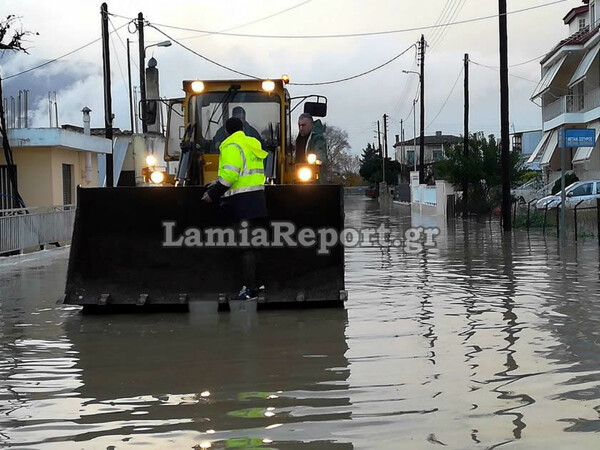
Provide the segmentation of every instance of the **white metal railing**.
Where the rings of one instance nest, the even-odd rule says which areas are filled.
[[[433,187],[425,187],[423,190],[423,203],[429,205],[433,206],[437,205],[437,190],[435,186]]]
[[[421,203],[421,190],[419,186],[413,186],[412,189],[412,195],[413,193],[412,199],[412,203]]]
[[[543,121],[546,122],[566,113],[578,113],[591,111],[593,109],[600,107],[600,87],[587,92],[583,95],[569,95],[563,96],[548,105],[543,107],[542,111]]]
[[[548,105],[543,107],[542,111],[543,121],[545,122],[553,119],[566,112],[566,96],[560,98]]]
[[[70,241],[72,236],[75,211],[75,205],[66,205],[54,207],[0,210],[0,254],[18,251],[51,243]]]

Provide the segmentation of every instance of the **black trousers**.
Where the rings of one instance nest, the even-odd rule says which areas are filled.
[[[260,262],[261,248],[249,247],[243,247],[240,249],[241,255],[241,265],[243,282],[246,287],[252,290],[257,290],[260,286],[260,270],[258,270]],[[254,219],[248,219],[240,220],[235,223],[236,231],[242,228],[242,222],[247,222],[248,224],[247,228],[249,237],[252,237],[252,230],[259,227],[267,229],[268,222],[268,218],[256,218]]]

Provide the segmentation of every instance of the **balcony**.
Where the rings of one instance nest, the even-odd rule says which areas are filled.
[[[543,107],[542,114],[543,122],[547,122],[567,113],[586,113],[596,108],[600,107],[600,88],[596,88],[582,95],[568,95],[561,97],[548,105]]]

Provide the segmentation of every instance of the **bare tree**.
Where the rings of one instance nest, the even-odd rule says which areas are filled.
[[[360,166],[359,158],[350,154],[349,152],[351,148],[348,139],[348,133],[337,126],[331,126],[327,125],[325,133],[325,138],[327,142],[329,167],[332,174],[341,174],[358,173]]]
[[[20,19],[13,15],[8,15],[6,19],[0,20],[0,50],[5,50],[28,53],[26,48],[23,45],[25,36],[35,34],[28,31],[24,31],[20,24]],[[2,76],[0,72],[0,133],[2,140],[4,155],[8,169],[8,174],[13,190],[14,196],[14,200],[18,207],[25,207],[25,204],[18,191],[16,172],[16,167],[14,163],[13,157],[8,138],[8,131],[3,104]]]

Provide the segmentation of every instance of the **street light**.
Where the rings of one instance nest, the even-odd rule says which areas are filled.
[[[410,74],[408,73],[417,74],[419,77],[420,79],[421,75],[419,72],[413,71],[402,70],[403,74],[404,73]]]
[[[168,47],[172,45],[172,42],[169,40],[165,40],[167,41],[163,41],[153,44],[149,45],[145,47],[144,48],[144,57],[145,57],[147,49],[154,46],[163,47]]]
[[[413,98],[413,139],[414,165],[414,169],[412,170],[416,171],[417,169],[417,161],[416,138],[416,106],[417,100]],[[408,74],[415,74],[419,76],[419,80],[421,79],[421,75],[419,72],[413,71],[404,70],[401,72]]]
[[[402,73],[413,74],[417,74],[419,78],[421,94],[421,127],[420,134],[419,175],[419,179],[420,184],[424,183],[424,95],[423,76],[420,72],[403,70]],[[414,139],[415,157],[415,167],[416,165],[416,135]],[[416,109],[414,112],[416,116]]]

